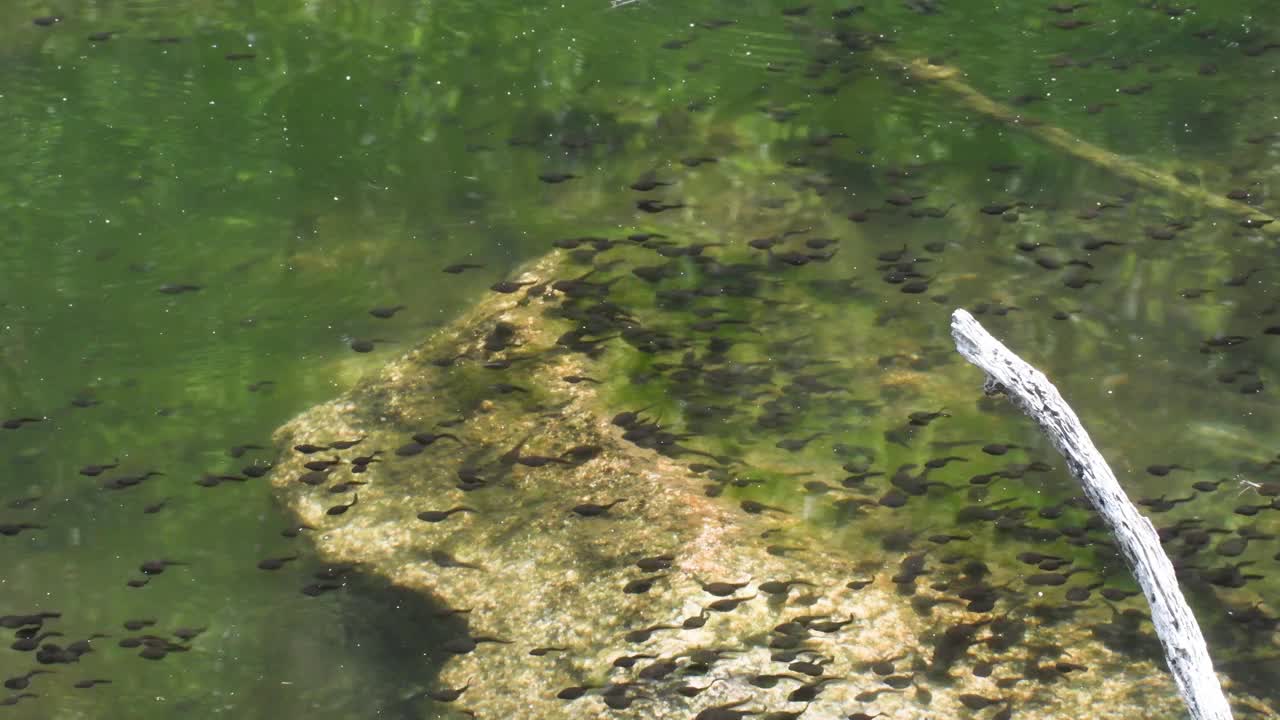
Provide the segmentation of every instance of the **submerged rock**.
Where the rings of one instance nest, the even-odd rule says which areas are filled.
[[[1140,616],[1113,608],[1111,623],[1074,623],[1071,602],[1040,603],[1044,592],[1006,589],[1037,569],[1004,568],[991,580],[983,563],[948,549],[949,536],[891,544],[893,534],[963,533],[942,523],[926,532],[890,512],[857,514],[843,536],[799,521],[804,509],[708,496],[706,474],[729,486],[746,468],[731,459],[695,457],[679,437],[648,437],[649,450],[622,438],[647,417],[642,409],[609,407],[600,383],[608,372],[586,352],[567,349],[563,322],[546,312],[558,303],[551,281],[566,272],[562,255],[552,253],[518,276],[526,291],[496,294],[337,400],[310,409],[276,432],[279,446],[316,452],[287,452],[272,479],[281,502],[298,521],[320,530],[310,534],[325,562],[348,563],[461,614],[467,630],[438,647],[451,655],[430,695],[436,702],[485,718],[635,717],[656,718],[762,717],[819,720],[877,715],[894,718],[987,717],[1079,718],[1103,709],[1115,717],[1178,717],[1184,712],[1160,658],[1109,649],[1134,646],[1123,638],[1151,637]],[[304,462],[341,457],[332,470],[308,470]],[[850,542],[849,527],[866,535]]]

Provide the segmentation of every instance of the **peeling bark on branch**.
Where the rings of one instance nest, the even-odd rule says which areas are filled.
[[[1163,550],[1155,528],[1128,499],[1103,457],[1099,453],[1075,414],[1044,374],[1025,362],[987,332],[967,311],[958,308],[952,315],[951,331],[960,355],[987,374],[985,389],[988,394],[1003,393],[1038,425],[1066,460],[1074,477],[1081,483],[1086,496],[1112,531],[1151,608],[1153,623],[1179,691],[1193,720],[1230,720],[1231,711],[1214,670],[1200,627],[1180,590],[1173,566]]]

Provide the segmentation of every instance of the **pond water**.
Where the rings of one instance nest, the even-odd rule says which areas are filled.
[[[429,624],[391,591],[367,591],[351,604],[300,592],[321,569],[262,479],[247,477],[277,459],[270,433],[298,412],[334,397],[453,318],[559,239],[680,230],[673,242],[723,243],[725,259],[795,266],[768,282],[802,310],[778,317],[736,298],[723,309],[762,342],[751,361],[812,336],[810,355],[918,374],[923,384],[961,381],[945,398],[972,398],[967,406],[937,405],[917,386],[885,393],[883,375],[816,373],[875,404],[844,403],[771,414],[765,395],[720,398],[741,421],[719,425],[692,411],[692,385],[668,372],[681,359],[613,352],[617,407],[657,406],[717,452],[743,453],[823,432],[799,450],[805,469],[838,468],[873,441],[879,471],[930,457],[893,434],[913,411],[946,411],[946,438],[1031,446],[1056,461],[1027,423],[1007,412],[995,420],[977,409],[980,379],[949,356],[948,313],[963,306],[1058,383],[1133,498],[1191,500],[1153,518],[1198,518],[1214,543],[1188,559],[1192,602],[1236,680],[1277,702],[1276,608],[1280,515],[1274,511],[1280,297],[1271,187],[1280,175],[1280,101],[1270,89],[1280,69],[1280,32],[1269,2],[997,4],[975,0],[889,0],[833,4],[576,0],[551,6],[501,2],[67,2],[51,7],[22,0],[0,8],[0,150],[8,165],[0,180],[0,420],[0,566],[0,616],[60,612],[44,624],[63,643],[107,633],[79,662],[44,664],[23,650],[0,651],[4,679],[42,668],[0,713],[18,717],[426,717],[436,710],[415,696],[440,660],[418,642]],[[775,479],[728,495],[787,505],[795,490]],[[153,660],[117,643],[148,632],[168,638]],[[1071,480],[1060,469],[1027,495],[1069,498]],[[1208,569],[1244,563],[1242,585],[1196,581]],[[709,317],[668,312],[663,322],[691,334]],[[826,509],[808,520],[853,532],[850,519]],[[667,288],[696,287],[700,277],[688,266]],[[254,567],[265,558],[294,558],[276,572]],[[1259,602],[1263,620],[1229,621]],[[171,635],[178,628],[202,630],[189,641]],[[621,299],[649,292],[618,285]]]

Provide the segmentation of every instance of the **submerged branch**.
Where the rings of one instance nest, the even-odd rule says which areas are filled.
[[[967,312],[959,308],[952,314],[952,334],[960,355],[987,374],[985,389],[988,394],[1004,394],[1037,424],[1066,460],[1073,476],[1080,482],[1089,501],[1112,531],[1151,608],[1154,626],[1180,694],[1194,720],[1230,720],[1231,712],[1216,675],[1201,630],[1178,585],[1173,566],[1163,550],[1156,529],[1129,500],[1073,411],[1046,377],[994,338]]]
[[[877,62],[906,71],[910,77],[937,85],[972,110],[1021,130],[1066,153],[1104,168],[1117,175],[1149,188],[1168,193],[1239,217],[1243,226],[1271,234],[1280,233],[1280,223],[1273,223],[1274,218],[1247,204],[1180,181],[1171,173],[1154,168],[1091,143],[1060,128],[1035,122],[1008,106],[993,100],[966,82],[958,69],[944,65],[937,65],[918,59],[906,61],[880,46],[870,52]]]

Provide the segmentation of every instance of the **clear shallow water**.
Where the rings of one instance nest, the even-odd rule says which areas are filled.
[[[715,4],[692,11],[649,1],[615,11],[593,1],[546,9],[514,4],[460,7],[404,2],[340,4],[69,4],[51,27],[32,23],[49,9],[17,2],[0,16],[0,99],[4,240],[0,245],[0,404],[6,417],[48,417],[0,435],[5,503],[39,495],[34,507],[6,507],[0,520],[48,526],[2,540],[3,614],[56,609],[70,638],[119,629],[127,618],[157,619],[159,627],[209,627],[191,651],[152,663],[111,647],[32,685],[42,698],[3,710],[17,716],[167,717],[176,707],[200,714],[348,717],[371,702],[393,713],[434,667],[396,612],[377,605],[363,614],[303,595],[306,541],[287,539],[264,482],[195,485],[204,473],[233,473],[266,450],[231,459],[226,450],[247,443],[269,446],[269,432],[295,413],[331,396],[458,313],[521,260],[540,255],[557,237],[616,233],[648,222],[625,187],[646,171],[675,172],[679,159],[706,153],[722,159],[684,177],[679,197],[764,203],[807,175],[821,176],[829,203],[849,213],[876,208],[865,224],[838,218],[841,238],[869,262],[880,252],[941,239],[959,244],[938,273],[951,305],[1001,301],[1024,308],[991,323],[1059,382],[1135,495],[1164,493],[1170,482],[1141,472],[1151,462],[1179,462],[1231,478],[1271,455],[1273,343],[1260,333],[1274,298],[1274,241],[1183,195],[1132,187],[1103,168],[1062,153],[862,54],[842,52],[826,4],[789,19],[777,3]],[[1274,173],[1275,103],[1264,94],[1278,67],[1263,3],[1225,2],[1177,16],[1135,5],[1088,9],[1091,26],[1062,31],[1048,11],[948,1],[933,15],[890,2],[869,5],[855,20],[901,58],[930,57],[963,70],[972,87],[1024,114],[1219,194],[1243,189],[1264,209]],[[1018,241],[1058,243],[1062,262],[1078,255],[1086,234],[1127,244],[1089,259],[1096,284],[1075,291],[1014,246]],[[131,491],[107,492],[78,468],[119,458],[122,472],[164,471]],[[945,346],[947,302],[898,321],[903,336]],[[144,559],[185,561],[138,590],[124,585]],[[884,200],[906,192],[950,214],[914,220]],[[976,209],[1012,198],[1034,205],[1011,225]],[[1132,191],[1124,211],[1085,221],[1074,213]],[[1203,339],[1237,333],[1252,339],[1225,352],[1199,353]],[[303,554],[285,574],[255,570],[260,558]],[[1172,219],[1193,224],[1170,243],[1149,236]],[[884,297],[849,299],[851,310],[892,312]],[[819,220],[784,204],[777,228]],[[2,656],[5,678],[26,671],[30,658]],[[71,681],[99,673],[113,685],[76,691]],[[1270,579],[1276,547],[1259,545],[1256,560]],[[583,176],[560,185],[538,181],[548,171]],[[389,320],[369,316],[371,307],[408,306]],[[1081,308],[1079,322],[1055,322],[1049,312]],[[439,270],[462,261],[486,267],[454,275]],[[757,229],[717,229],[739,244]],[[351,351],[353,340],[379,340],[370,354]],[[699,24],[718,16],[738,22],[713,31]],[[832,132],[850,136],[817,146],[812,139]],[[1199,300],[1181,297],[1187,288],[1212,289]],[[1256,377],[1262,393],[1238,392]],[[1220,375],[1250,369],[1228,385]]]

